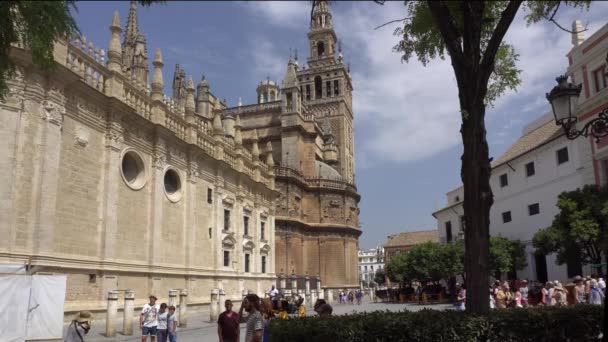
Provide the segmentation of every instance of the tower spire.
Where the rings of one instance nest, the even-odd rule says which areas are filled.
[[[127,37],[132,38],[134,41],[139,32],[138,28],[137,15],[137,3],[135,0],[131,0],[130,2],[130,6],[125,33],[125,39],[126,41]]]
[[[137,16],[137,1],[131,0],[130,5],[129,13],[122,45],[122,63],[128,74],[134,74],[140,83],[148,83],[149,62],[148,64],[147,46],[145,37],[139,30]]]

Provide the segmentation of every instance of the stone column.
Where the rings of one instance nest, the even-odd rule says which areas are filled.
[[[307,274],[305,277],[305,289],[306,295],[310,295],[310,279]]]
[[[127,336],[133,335],[133,326],[134,308],[134,304],[135,294],[133,290],[127,289],[125,292],[124,302],[123,319],[123,335],[129,335]]]
[[[219,311],[221,312],[226,298],[225,291],[222,289],[220,289],[219,292],[219,297],[218,301],[219,305]]]
[[[317,275],[317,283],[316,287],[317,291],[321,291],[321,279],[320,275]]]
[[[284,290],[286,287],[286,278],[284,273],[280,273],[279,278],[279,283],[280,291],[284,291]]]
[[[182,289],[180,292],[179,309],[179,317],[178,315],[179,322],[179,326],[182,327],[186,327],[187,325],[187,298],[188,294],[186,289]]]
[[[291,278],[291,289],[293,293],[295,293],[297,289],[297,278],[295,274],[296,273],[292,273]]]
[[[304,299],[304,305],[306,306],[308,302],[308,297],[305,292],[304,289],[298,289],[296,293]]]
[[[328,289],[324,290],[327,292],[325,298],[328,304],[332,304],[334,303],[333,294],[332,290]]]
[[[116,291],[109,291],[108,294],[107,301],[106,324],[106,337],[115,337],[115,322],[117,314],[117,310],[118,292]]]
[[[311,290],[309,306],[312,307],[313,307],[316,302],[318,298],[318,291],[314,290]]]
[[[285,289],[284,292],[284,299],[288,300],[290,299],[292,295],[292,291],[289,289]]]
[[[179,291],[171,289],[173,290],[169,290],[169,295],[168,306],[172,306],[177,307],[177,292]]]
[[[219,304],[218,300],[219,294],[219,290],[214,288],[211,292],[210,303],[210,322],[214,324],[217,320],[219,315]]]

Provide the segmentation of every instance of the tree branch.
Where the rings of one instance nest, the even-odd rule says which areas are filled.
[[[374,28],[374,30],[376,30],[380,28],[388,25],[393,23],[400,22],[404,22],[404,21],[412,19],[412,17],[407,17],[400,19],[392,20]]]
[[[428,6],[434,21],[443,37],[447,49],[454,62],[461,66],[463,65],[464,59],[462,47],[461,43],[462,35],[455,24],[454,19],[444,1],[439,1],[427,0],[427,6]]]
[[[575,31],[569,30],[560,25],[554,18],[561,4],[561,1],[559,1],[552,14],[547,20],[550,22],[552,22],[560,29],[566,32],[573,34],[581,33],[586,31],[588,30],[587,26],[589,25],[586,25],[584,29],[580,31]]]
[[[481,70],[485,73],[482,77],[481,81],[486,84],[494,68],[495,59],[496,55],[504,37],[523,1],[521,0],[511,0],[502,13],[499,21],[494,30],[486,48],[483,54],[483,58],[481,64]]]

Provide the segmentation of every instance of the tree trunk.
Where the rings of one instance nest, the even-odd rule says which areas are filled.
[[[493,197],[489,182],[490,178],[490,165],[485,126],[485,106],[483,102],[483,96],[479,96],[479,88],[467,84],[466,89],[459,89],[463,120],[461,131],[464,148],[461,173],[464,189],[465,243],[465,269],[467,283],[466,310],[472,312],[482,314],[489,312],[489,229],[490,208],[493,202]],[[467,78],[471,81],[475,78],[470,72]]]

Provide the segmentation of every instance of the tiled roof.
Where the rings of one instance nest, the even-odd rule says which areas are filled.
[[[496,160],[492,164],[493,168],[512,160],[564,134],[562,129],[552,120],[529,133],[521,137],[512,145]]]
[[[405,232],[393,235],[388,236],[388,240],[384,247],[410,246],[420,244],[429,241],[438,242],[438,230],[433,230],[421,231],[409,232]]]

